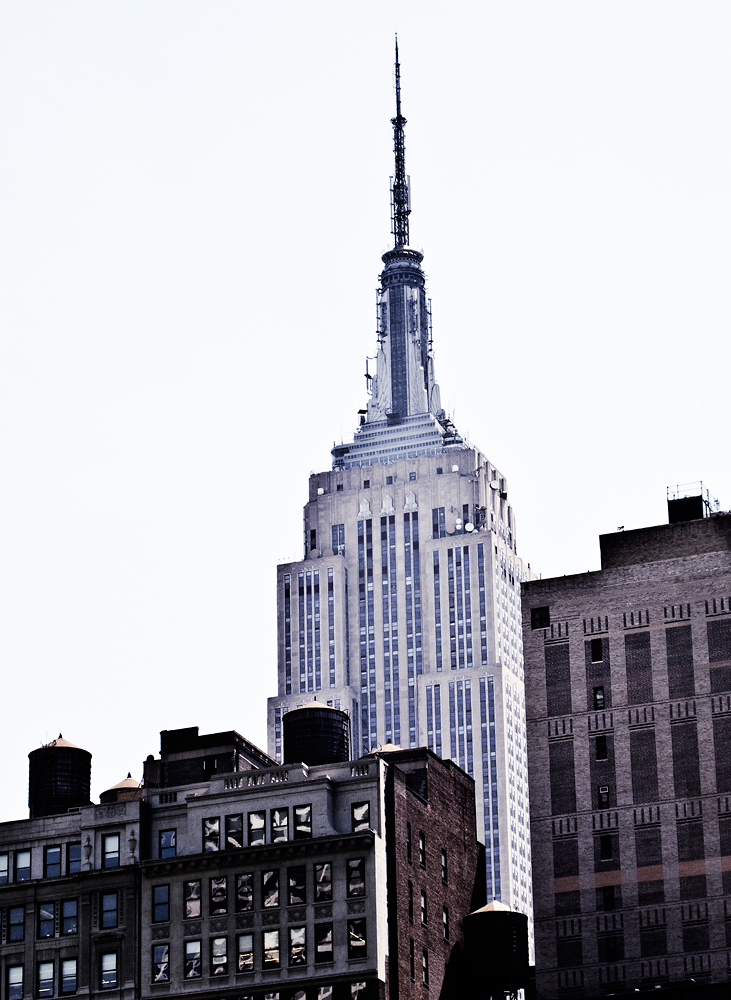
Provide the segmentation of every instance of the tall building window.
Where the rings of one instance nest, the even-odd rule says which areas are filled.
[[[292,644],[291,621],[291,578],[290,574],[285,574],[283,578],[284,604],[284,636],[285,658],[285,686],[287,695],[292,694]]]
[[[201,880],[184,882],[184,919],[193,919],[200,918],[201,914]]]
[[[61,901],[61,935],[74,935],[78,933],[78,903],[76,899],[70,899]]]
[[[404,513],[404,562],[406,605],[406,630],[408,685],[409,737],[409,747],[416,747],[416,707],[415,676],[422,673],[420,562],[419,552],[418,513]]]
[[[441,672],[443,668],[442,649],[441,614],[440,569],[439,556],[439,552],[434,549],[433,556],[433,577],[434,599],[435,632],[436,672]]]
[[[289,808],[273,809],[270,814],[270,829],[271,843],[287,842],[289,838]]]
[[[184,975],[186,979],[200,978],[202,974],[201,961],[201,940],[185,941],[185,968]]]
[[[54,962],[40,962],[37,966],[37,989],[36,994],[39,1000],[43,1000],[54,996]]]
[[[230,850],[242,849],[245,845],[243,835],[243,814],[233,814],[225,816],[225,849]]]
[[[443,937],[445,941],[449,941],[449,911],[447,906],[443,906]]]
[[[426,837],[424,832],[420,830],[419,835],[419,863],[422,868],[426,868]]]
[[[361,707],[361,738],[365,753],[377,746],[377,702],[376,698],[374,614],[373,569],[372,519],[358,521],[359,604],[360,654]]]
[[[420,910],[421,924],[425,926],[428,922],[427,917],[427,900],[426,891],[422,889],[420,892]]]
[[[280,963],[280,934],[279,930],[263,931],[263,956],[262,965],[264,969],[275,968],[279,967]]]
[[[22,1000],[23,996],[23,975],[24,969],[23,965],[8,966],[7,973],[7,996],[8,1000]]]
[[[238,935],[237,973],[242,973],[253,972],[254,968],[253,933],[247,933]]]
[[[329,686],[333,689],[336,685],[335,662],[335,626],[334,603],[334,571],[331,566],[327,572],[327,588],[328,630]]]
[[[5,884],[8,882],[9,860],[9,855],[3,852],[0,856],[0,884]]]
[[[37,934],[38,938],[51,938],[55,936],[55,903],[52,901],[38,903],[38,919]]]
[[[359,802],[351,804],[351,828],[353,833],[365,832],[370,829],[370,802]]]
[[[492,676],[480,677],[480,714],[483,788],[483,810],[485,833],[485,842],[488,898],[501,900],[501,893],[498,794],[496,751],[494,681]]]
[[[288,906],[299,906],[306,905],[307,901],[306,884],[306,870],[305,866],[290,867],[287,871],[288,893]]]
[[[165,982],[169,982],[169,945],[165,944],[152,946],[152,983]]]
[[[214,977],[219,976],[224,976],[228,974],[227,945],[227,937],[215,937],[210,940],[210,975]]]
[[[428,952],[425,948],[422,951],[422,981],[424,985],[429,985],[429,975],[428,956]]]
[[[330,862],[314,864],[315,898],[315,902],[323,902],[332,900],[332,867]]]
[[[415,947],[413,939],[410,939],[409,944],[410,970],[410,977],[412,982],[416,981],[415,980]]]
[[[218,816],[202,820],[203,842],[203,853],[216,852],[220,851],[220,819]]]
[[[113,928],[118,926],[118,896],[117,892],[101,894],[101,924],[102,928]]]
[[[176,829],[159,831],[159,857],[162,858],[174,857],[176,854]]]
[[[117,989],[117,955],[115,951],[101,954],[101,989]]]
[[[445,508],[443,507],[432,509],[432,520],[433,538],[441,538],[446,537]],[[437,474],[441,474],[441,470],[437,469]]]
[[[307,966],[306,928],[303,926],[289,928],[289,947],[288,964],[291,966]]]
[[[484,547],[483,543],[478,543],[478,576],[479,598],[480,626],[480,639],[481,661],[482,665],[486,665],[488,661],[487,644],[486,610],[485,583],[485,568]]]
[[[30,850],[15,851],[15,867],[14,880],[18,882],[31,879],[31,854]]]
[[[228,910],[227,899],[227,876],[221,877],[214,877],[210,879],[209,892],[209,915],[214,916],[225,914]]]
[[[253,910],[253,873],[239,873],[236,878],[236,911],[241,912]]]
[[[343,524],[332,525],[332,545],[333,555],[344,555],[345,547],[345,525]]]
[[[279,907],[279,870],[262,871],[262,906],[265,908],[274,908]]]
[[[381,516],[381,543],[383,639],[385,736],[387,740],[393,740],[396,744],[400,744],[400,695],[397,576],[395,515]]]
[[[367,954],[366,923],[365,919],[348,920],[347,934],[348,942],[348,959],[356,959],[365,958]]]
[[[67,857],[66,870],[66,874],[75,874],[81,871],[81,842],[68,843],[66,853]]]
[[[365,895],[365,861],[362,857],[357,859],[348,859],[346,863],[347,879],[347,885],[346,894],[348,898],[357,897],[361,897]]]
[[[295,806],[293,811],[294,823],[294,840],[310,839],[312,836],[312,806],[309,804]]]
[[[120,858],[120,839],[119,834],[112,834],[103,836],[103,845],[102,868],[114,868],[119,866]]]
[[[61,961],[61,993],[65,995],[74,994],[77,990],[77,958],[67,959]]]
[[[264,844],[266,839],[266,815],[265,811],[248,812],[248,842],[249,846],[259,846]]]
[[[48,878],[53,877],[57,877],[61,875],[61,846],[44,847],[44,877]]]
[[[24,922],[25,910],[23,906],[18,907],[10,907],[8,910],[8,926],[7,939],[9,942],[24,941]]]
[[[323,924],[316,924],[314,929],[315,937],[315,963],[328,963],[333,961],[333,923],[325,923]]]

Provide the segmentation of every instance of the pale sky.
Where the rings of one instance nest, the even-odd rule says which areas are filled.
[[[0,820],[27,816],[27,752],[60,733],[93,752],[93,797],[159,752],[159,730],[199,724],[202,732],[233,728],[265,748],[265,698],[276,692],[275,563],[299,556],[308,474],[329,467],[332,441],[350,437],[365,399],[365,356],[375,354],[375,291],[382,254],[389,246],[388,178],[392,168],[392,35],[400,33],[407,169],[412,178],[411,243],[423,249],[433,307],[437,378],[457,426],[506,475],[517,520],[519,553],[546,577],[599,568],[598,534],[665,521],[665,486],[703,478],[724,508],[731,508],[728,453],[731,8],[728,3],[637,0],[480,3],[130,0],[4,0],[0,5],[0,540],[4,790]]]

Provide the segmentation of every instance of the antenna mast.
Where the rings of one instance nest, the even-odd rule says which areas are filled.
[[[400,70],[397,35],[396,37],[395,53],[396,118],[391,119],[394,131],[395,174],[392,180],[391,197],[392,219],[392,232],[395,238],[395,247],[400,248],[409,244],[409,227],[410,199],[408,179],[405,173],[405,151],[404,126],[407,120],[401,115]]]

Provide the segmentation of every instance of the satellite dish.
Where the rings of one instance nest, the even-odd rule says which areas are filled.
[[[462,523],[462,519],[460,518],[456,518],[455,521],[456,525],[461,525]]]
[[[491,489],[495,490],[499,490],[499,481],[497,480],[492,480],[489,485]]]
[[[447,535],[452,535],[455,533],[455,529],[452,525],[451,527],[447,527],[446,530]]]
[[[467,532],[471,532],[474,530],[474,526],[471,522],[467,522],[464,526],[464,530]]]

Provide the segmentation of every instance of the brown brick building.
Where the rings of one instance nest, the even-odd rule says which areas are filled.
[[[731,514],[716,514],[706,518],[601,536],[601,571],[525,583],[522,589],[536,937],[536,971],[539,996],[592,995],[686,980],[713,982],[726,979],[731,964],[731,808]]]

